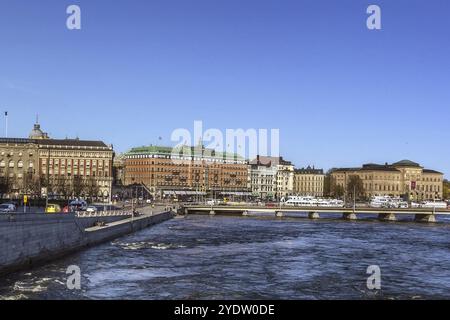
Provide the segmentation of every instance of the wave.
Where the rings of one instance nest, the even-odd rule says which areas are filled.
[[[186,246],[167,243],[144,242],[123,243],[119,243],[117,242],[113,244],[117,246],[118,246],[125,250],[142,250],[146,249],[163,250],[176,249],[185,248]]]

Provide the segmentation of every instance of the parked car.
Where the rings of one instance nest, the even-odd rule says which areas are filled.
[[[17,209],[15,205],[10,203],[0,204],[0,213],[6,213],[15,212]]]
[[[94,206],[88,206],[86,210],[86,212],[94,213],[98,212],[98,208]]]
[[[85,211],[87,208],[87,202],[83,200],[74,200],[70,202],[69,201],[69,206],[72,210],[73,211]]]
[[[62,211],[60,205],[56,204],[48,204],[45,210],[45,213],[49,214],[54,213],[61,213]]]

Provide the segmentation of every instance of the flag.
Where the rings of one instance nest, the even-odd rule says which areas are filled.
[[[6,110],[5,112],[5,116],[8,116],[8,112]]]

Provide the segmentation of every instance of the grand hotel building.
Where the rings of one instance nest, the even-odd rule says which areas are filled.
[[[212,193],[226,195],[248,195],[247,183],[248,169],[247,161],[238,155],[222,153],[206,148],[202,145],[194,147],[185,147],[181,150],[176,152],[171,147],[155,146],[137,147],[124,154],[124,181],[125,185],[141,184],[145,185],[149,192],[155,196],[172,195],[195,195]]]
[[[408,160],[405,160],[391,164],[380,165],[378,164],[366,164],[359,168],[342,168],[332,170],[331,175],[332,180],[335,184],[343,187],[346,192],[352,192],[346,189],[351,176],[357,176],[362,180],[366,197],[389,195],[391,196],[406,197],[412,201],[442,199],[443,195],[443,173],[437,171],[424,168],[417,163]]]

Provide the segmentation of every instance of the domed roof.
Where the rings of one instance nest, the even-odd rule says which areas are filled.
[[[33,130],[30,132],[29,137],[31,139],[47,139],[49,138],[47,133],[43,132],[40,127],[40,124],[38,123],[37,122],[34,126]]]
[[[409,160],[401,160],[401,161],[394,163],[393,166],[397,166],[410,167],[421,167],[420,164],[414,162]]]

